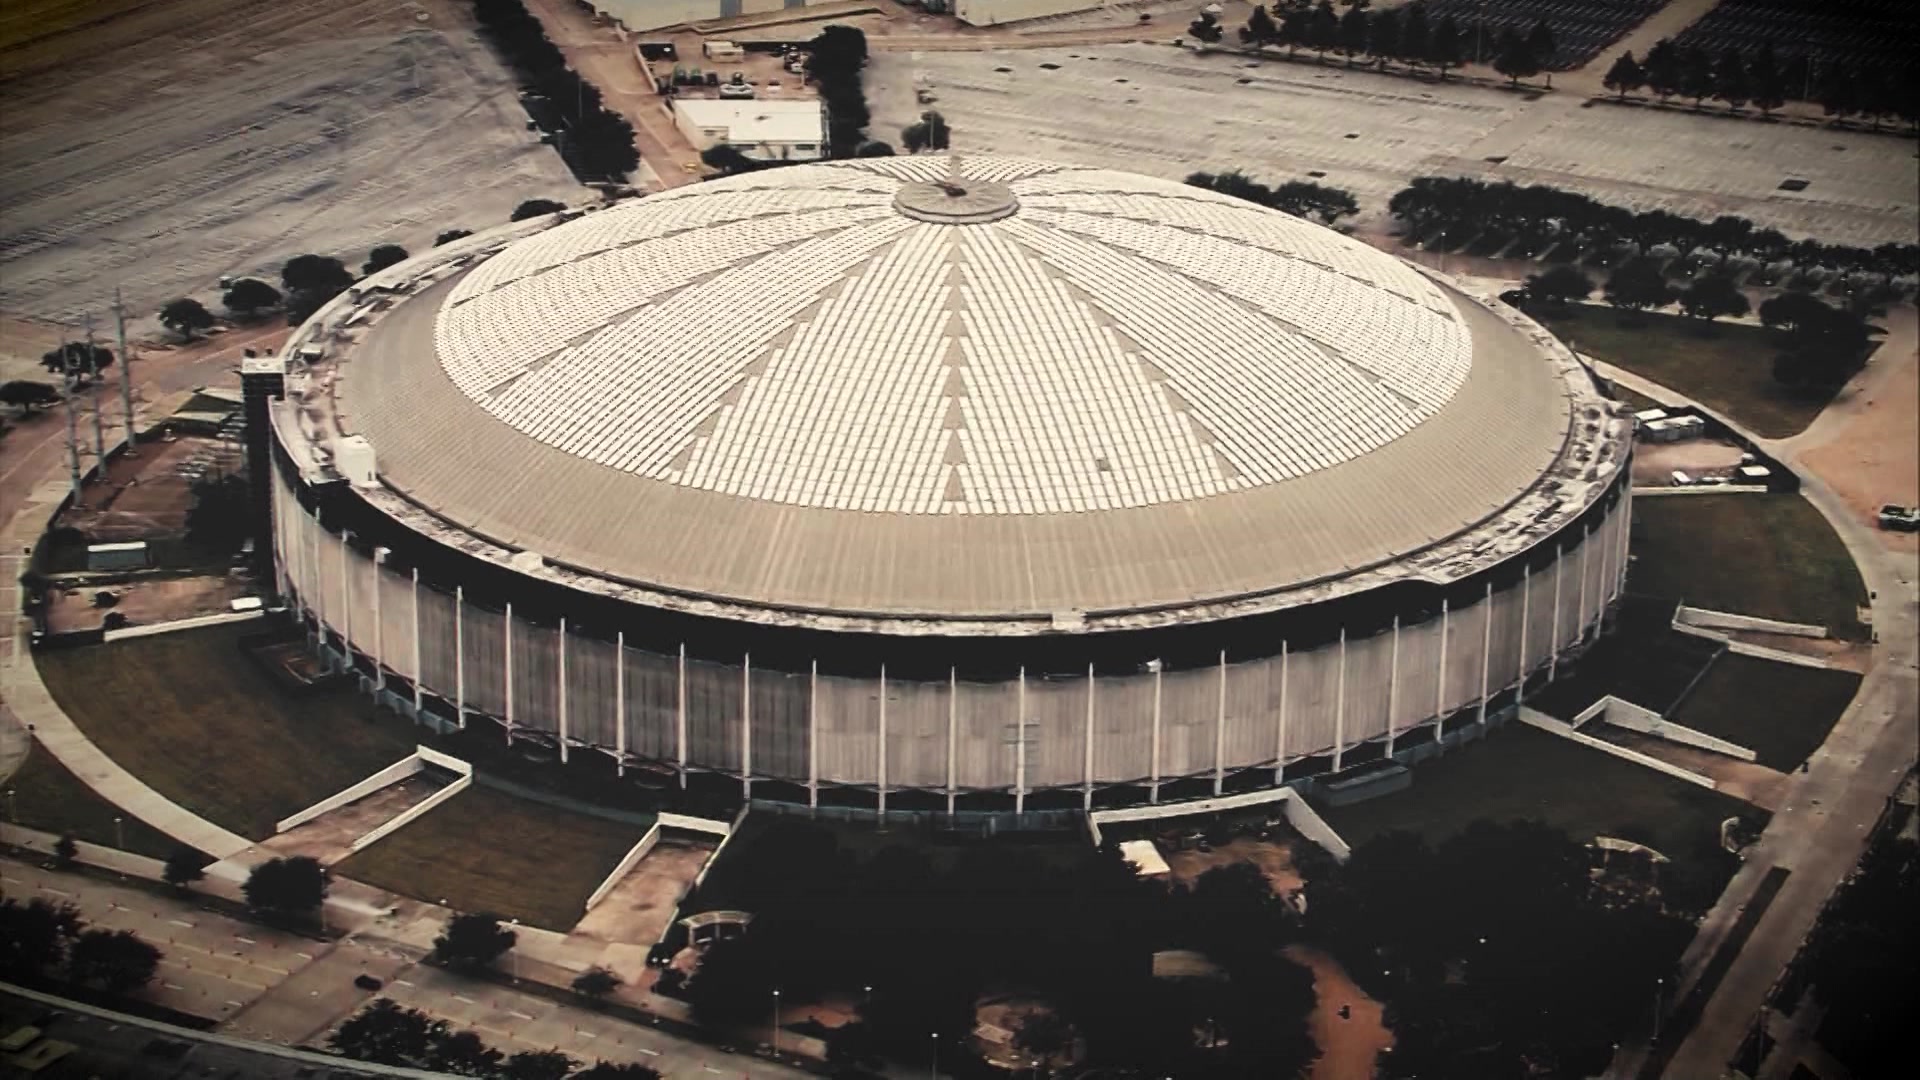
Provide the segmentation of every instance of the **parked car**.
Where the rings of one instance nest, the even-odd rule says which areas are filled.
[[[1920,531],[1920,507],[1889,504],[1881,507],[1878,516],[1879,525],[1883,528],[1896,531]]]

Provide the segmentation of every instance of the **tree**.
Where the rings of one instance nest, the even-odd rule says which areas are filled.
[[[700,156],[702,163],[724,175],[734,175],[757,170],[761,164],[748,156],[736,147],[727,143],[717,143],[701,151]]]
[[[1833,62],[1826,65],[1816,94],[1825,114],[1842,120],[1859,112],[1859,89],[1852,71],[1844,62]]]
[[[502,1080],[565,1080],[577,1063],[575,1059],[555,1050],[519,1052],[506,1059],[500,1073]]]
[[[1625,263],[1613,271],[1606,284],[1606,301],[1618,309],[1637,312],[1662,306],[1674,300],[1674,291],[1654,263],[1636,259]]]
[[[186,523],[188,540],[204,550],[224,557],[240,550],[251,533],[252,494],[246,478],[238,474],[210,474],[193,479],[190,486],[193,501],[188,511]]]
[[[1049,1011],[1032,1014],[1026,1017],[1013,1037],[1013,1045],[1043,1061],[1049,1061],[1056,1055],[1073,1047],[1075,1040],[1075,1030],[1059,1013]],[[1358,6],[1351,11],[1360,11]]]
[[[1572,265],[1559,265],[1529,276],[1524,283],[1529,296],[1551,304],[1563,305],[1571,301],[1582,300],[1591,295],[1594,285],[1585,273]]]
[[[853,26],[834,24],[824,28],[809,44],[805,65],[808,74],[817,80],[837,74],[857,73],[867,61],[869,54],[866,38],[863,31]]]
[[[686,985],[687,996],[700,1023],[721,1026],[760,1019],[771,1001],[771,992],[779,986],[777,949],[769,947],[770,930],[757,924],[750,935],[716,941],[706,946],[698,969]]]
[[[1648,52],[1644,61],[1644,71],[1646,84],[1663,102],[1680,91],[1682,80],[1682,62],[1678,48],[1669,39],[1660,39]]]
[[[868,140],[857,147],[854,154],[855,158],[871,158],[891,156],[895,156],[895,149],[888,143],[881,140]]]
[[[309,915],[318,911],[323,903],[328,891],[328,874],[316,859],[306,856],[293,856],[274,859],[256,866],[243,884],[242,891],[249,905],[259,910],[290,915]]]
[[[39,898],[23,903],[11,898],[0,899],[0,972],[15,980],[39,978],[61,963],[72,940],[79,936],[84,925],[76,908],[69,904],[54,904]]]
[[[180,335],[183,340],[190,341],[197,332],[211,328],[215,321],[210,312],[196,300],[182,297],[168,302],[159,312],[159,322]]]
[[[194,883],[204,879],[207,859],[203,853],[189,846],[179,844],[169,854],[164,864],[163,877],[166,883],[183,892]]]
[[[565,209],[564,204],[548,199],[529,199],[518,205],[511,215],[510,221],[517,222],[548,214],[557,213]]]
[[[1367,51],[1375,60],[1379,70],[1384,71],[1389,60],[1399,55],[1401,47],[1400,18],[1398,11],[1390,10],[1374,15],[1371,20],[1367,42]]]
[[[329,1046],[336,1052],[353,1059],[393,1066],[415,1066],[425,1061],[434,1043],[450,1031],[446,1022],[434,1019],[420,1011],[403,1007],[387,998],[381,996],[343,1024],[329,1039]]]
[[[1257,46],[1264,46],[1279,40],[1279,28],[1264,5],[1256,5],[1241,33],[1242,41]]]
[[[144,986],[153,978],[161,958],[161,951],[129,931],[113,931],[96,929],[86,931],[74,939],[68,951],[69,972],[74,982],[102,987],[110,993],[119,994]]]
[[[1463,64],[1462,31],[1453,15],[1447,14],[1432,28],[1424,56],[1435,67],[1442,81],[1445,81],[1447,70]],[[1408,40],[1413,29],[1413,18],[1409,14],[1406,29],[1402,31],[1401,52],[1405,53],[1411,50]]]
[[[472,235],[470,230],[456,228],[443,231],[436,236],[433,242],[433,247],[438,247],[466,237]]]
[[[1730,111],[1737,111],[1751,99],[1750,81],[1744,59],[1738,50],[1729,47],[1721,53],[1714,70],[1714,97],[1727,103]]]
[[[1210,44],[1220,42],[1225,32],[1218,22],[1217,17],[1209,13],[1203,12],[1188,25],[1188,33],[1199,41]]]
[[[1323,0],[1311,10],[1307,27],[1307,44],[1323,57],[1325,53],[1337,45],[1339,38],[1339,18],[1333,10],[1330,0]]]
[[[1539,59],[1534,53],[1528,41],[1510,29],[1503,32],[1493,64],[1495,70],[1509,78],[1511,86],[1517,87],[1521,79],[1532,77],[1540,72],[1541,66]]]
[[[948,149],[950,144],[950,130],[942,114],[936,111],[921,112],[919,121],[902,129],[901,140],[909,153],[917,153],[924,149],[937,151]]]
[[[583,972],[573,980],[571,985],[574,992],[590,999],[598,1000],[606,998],[620,988],[622,981],[617,974],[604,967],[595,965]]]
[[[1647,84],[1647,76],[1630,51],[1622,54],[1613,64],[1603,79],[1603,87],[1616,92],[1622,101],[1628,93],[1639,90]]]
[[[1550,68],[1557,51],[1557,40],[1550,26],[1543,20],[1537,20],[1527,36],[1526,43],[1535,61],[1543,68]]]
[[[114,352],[104,347],[80,342],[68,342],[60,347],[42,354],[41,365],[52,373],[64,376],[74,386],[84,386],[115,362]]]
[[[62,395],[58,388],[50,384],[31,380],[10,380],[0,385],[0,403],[16,407],[24,413],[30,413],[36,408],[48,407],[61,401]]]
[[[282,287],[289,293],[308,293],[330,298],[352,285],[355,278],[338,259],[303,253],[284,264],[281,273]]]
[[[476,971],[490,966],[517,941],[517,933],[503,926],[497,916],[485,913],[455,914],[434,942],[433,955],[443,963],[458,970]]]
[[[1683,51],[1680,62],[1680,84],[1679,91],[1682,95],[1694,99],[1694,106],[1697,110],[1707,98],[1715,93],[1715,68],[1711,57],[1702,47],[1694,46]]]
[[[486,1044],[478,1035],[470,1031],[448,1032],[431,1040],[423,1065],[428,1070],[462,1076],[491,1077],[498,1075],[504,1055]]]
[[[1349,8],[1339,21],[1338,40],[1340,50],[1345,56],[1348,66],[1352,66],[1355,58],[1365,52],[1370,35],[1371,15],[1363,8],[1357,5]]]
[[[1753,105],[1768,117],[1785,102],[1784,83],[1771,43],[1766,43],[1757,53],[1747,71],[1748,91]]]
[[[373,248],[362,268],[362,275],[371,275],[405,260],[410,257],[405,248],[394,244],[385,244]]]
[[[650,1067],[636,1063],[613,1063],[602,1061],[591,1067],[574,1074],[569,1080],[661,1080],[661,1074]]]
[[[1710,323],[1717,318],[1743,316],[1749,312],[1750,306],[1748,299],[1735,284],[1731,277],[1721,273],[1703,275],[1682,292],[1679,299],[1682,312],[1686,315]]]
[[[1310,45],[1311,31],[1311,13],[1309,9],[1293,6],[1283,13],[1280,23],[1277,41],[1287,47],[1289,59],[1294,57],[1300,47]]]
[[[57,839],[53,849],[53,853],[57,863],[63,867],[69,867],[76,861],[78,852],[77,844],[72,836],[64,834]]]
[[[282,302],[282,293],[271,285],[258,279],[249,277],[236,280],[229,284],[222,298],[223,306],[236,315],[244,317],[252,316],[262,310],[276,306]]]

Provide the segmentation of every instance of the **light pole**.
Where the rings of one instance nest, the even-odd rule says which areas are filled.
[[[124,836],[124,818],[121,816],[114,816],[114,821],[116,837],[116,849],[123,851],[125,850]]]
[[[1656,978],[1656,987],[1653,1002],[1653,1043],[1657,1045],[1660,1038],[1661,1001],[1664,984],[1664,977]]]
[[[779,1012],[779,1002],[781,991],[777,988],[772,991],[773,1005],[772,1044],[773,1051],[777,1055],[779,1051],[778,1039],[780,1027]]]
[[[937,1032],[932,1032],[930,1036],[931,1044],[931,1052],[929,1074],[929,1080],[937,1080],[938,1048],[938,1040],[939,1036]]]
[[[15,789],[10,787],[5,790],[5,794],[7,802],[7,818],[10,823],[17,824],[17,816],[15,808]]]
[[[520,980],[518,972],[518,954],[517,950],[518,940],[518,930],[519,922],[518,918],[510,918],[509,923],[513,928],[515,940],[513,945],[509,947],[511,976],[516,983]]]

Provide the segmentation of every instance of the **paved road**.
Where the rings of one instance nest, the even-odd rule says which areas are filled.
[[[0,884],[10,896],[72,902],[92,925],[135,930],[167,954],[149,994],[154,1002],[185,1012],[216,1018],[224,1034],[286,1045],[324,1045],[327,1033],[377,994],[354,988],[353,977],[366,972],[384,980],[384,995],[447,1020],[456,1028],[471,1028],[502,1052],[555,1048],[582,1060],[640,1061],[673,1078],[740,1077],[791,1080],[810,1075],[800,1070],[728,1053],[632,1023],[507,988],[471,981],[419,964],[422,949],[359,932],[335,942],[320,942],[254,925],[147,889],[53,870],[11,858],[0,858]]]

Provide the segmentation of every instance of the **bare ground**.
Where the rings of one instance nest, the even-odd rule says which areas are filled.
[[[54,592],[48,612],[48,628],[55,633],[96,629],[109,611],[124,614],[132,625],[151,625],[175,620],[230,611],[230,601],[255,591],[249,581],[224,575],[202,576],[133,581],[98,587],[78,587]],[[95,593],[107,590],[120,598],[112,608],[96,608],[91,604]]]
[[[1314,1038],[1322,1053],[1310,1070],[1310,1080],[1372,1080],[1378,1055],[1393,1044],[1393,1037],[1384,1024],[1383,1007],[1360,990],[1334,958],[1311,947],[1297,945],[1287,948],[1288,956],[1313,972],[1318,1002],[1309,1020]],[[1350,1011],[1346,1019],[1339,1015],[1343,1005]]]
[[[647,854],[599,904],[575,925],[569,933],[602,941],[650,946],[660,938],[680,899],[713,850],[713,845],[695,842],[663,841]]]

